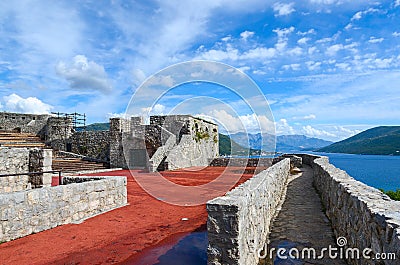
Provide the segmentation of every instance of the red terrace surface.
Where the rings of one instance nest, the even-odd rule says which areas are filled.
[[[70,224],[61,226],[9,242],[0,244],[0,264],[109,264],[122,263],[127,260],[132,261],[137,256],[150,250],[154,246],[163,242],[173,241],[177,236],[193,231],[206,223],[207,213],[204,205],[187,207],[172,205],[158,200],[147,194],[137,183],[127,170],[108,172],[92,175],[121,176],[127,176],[128,201],[129,205],[91,218],[80,224]],[[209,167],[199,171],[189,171],[185,170],[165,172],[163,174],[167,179],[179,184],[191,186],[204,184],[217,178],[225,169],[220,167]],[[232,177],[241,177],[237,185],[251,178],[252,174],[238,174],[238,170],[234,168],[228,168]],[[188,221],[182,221],[182,218],[188,218]],[[134,176],[140,172],[133,172]]]

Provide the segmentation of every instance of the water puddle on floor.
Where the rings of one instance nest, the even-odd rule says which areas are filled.
[[[173,238],[174,239],[167,240],[155,246],[145,250],[140,255],[126,261],[122,264],[137,265],[185,265],[189,264],[194,265],[207,265],[207,248],[208,242],[206,229],[202,227],[196,231]]]

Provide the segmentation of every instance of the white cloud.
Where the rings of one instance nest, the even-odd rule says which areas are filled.
[[[334,138],[338,137],[334,134],[330,132],[324,130],[320,130],[313,127],[309,125],[302,127],[302,132],[307,136],[320,138],[320,137],[324,138],[325,137],[330,137]]]
[[[174,86],[175,84],[175,80],[169,75],[159,75],[159,74],[149,78],[146,82],[146,85],[149,86],[156,86],[158,85],[170,88]]]
[[[210,111],[207,115],[202,114],[203,116],[212,117],[214,121],[221,125],[226,131],[230,133],[243,132],[252,132],[250,133],[259,132],[263,132],[274,133],[274,124],[265,116],[257,116],[256,114],[240,115],[233,115],[222,109],[223,110],[214,110]]]
[[[71,64],[67,64],[63,62],[59,62],[56,67],[56,71],[58,75],[64,77],[69,83],[71,88],[79,90],[95,90],[107,93],[111,91],[112,87],[103,66],[100,65],[92,61],[88,61],[88,59],[83,55],[78,55],[73,58],[73,62]]]
[[[296,42],[299,44],[304,44],[302,45],[307,44],[307,42],[311,39],[307,37],[304,37],[300,39]]]
[[[323,38],[321,39],[316,41],[316,43],[323,43],[330,42],[334,39],[331,37],[325,37],[327,38]]]
[[[132,72],[133,79],[133,83],[136,85],[140,85],[146,78],[146,76],[144,72],[140,69],[134,69]]]
[[[394,32],[393,31],[392,36],[397,37],[399,37],[400,36],[400,32],[396,32],[398,31]],[[400,1],[400,0],[399,0],[399,1]]]
[[[233,48],[229,45],[228,44],[225,50],[221,50],[213,49],[203,52],[196,59],[214,60],[217,61],[231,60],[234,61],[238,59],[240,55],[239,56],[239,52],[237,49]]]
[[[212,49],[201,53],[196,59],[214,60],[219,61],[229,60],[233,61],[240,60],[266,59],[275,57],[277,53],[276,48],[257,47],[246,51],[241,54],[238,49],[234,48],[228,44],[225,50],[220,50]]]
[[[353,27],[352,23],[350,23],[346,25],[345,28],[347,30],[349,30],[353,28]]]
[[[293,117],[293,120],[311,120],[316,119],[316,115],[314,114],[308,114],[310,115],[306,115],[301,117]]]
[[[360,11],[353,15],[353,18],[352,16],[351,21],[359,20],[365,15],[372,13],[379,12],[379,10],[378,9],[370,8],[364,11]]]
[[[322,63],[321,62],[307,61],[306,64],[307,68],[311,71],[313,71],[319,69]]]
[[[287,51],[288,55],[293,56],[298,56],[302,54],[303,52],[303,51],[300,47],[296,47],[292,49],[290,49]]]
[[[278,2],[273,5],[273,9],[275,13],[275,16],[283,16],[288,15],[296,11],[295,10],[293,7],[294,5],[293,1],[292,3],[285,4],[287,3],[282,3]]]
[[[380,38],[370,37],[369,41],[367,42],[375,44],[376,43],[381,43],[384,39],[385,38]]]
[[[360,11],[355,14],[353,16],[351,20],[353,21],[354,20],[358,20],[362,18],[362,16],[363,12]]]
[[[327,48],[326,53],[331,56],[337,55],[336,54],[337,52],[345,48],[344,47],[342,44],[335,44]]]
[[[106,115],[108,119],[113,118],[121,118],[128,119],[132,116],[125,113],[109,113]]]
[[[341,0],[310,0],[311,3],[320,4],[330,5],[335,4],[341,3]]]
[[[384,59],[378,58],[373,61],[374,65],[378,68],[386,68],[390,67],[392,62],[393,62],[393,58],[386,58]],[[370,66],[371,68],[371,65]]]
[[[394,7],[396,7],[400,6],[400,0],[395,0]]]
[[[6,96],[3,97],[4,105],[4,110],[12,112],[26,113],[35,114],[48,114],[53,108],[52,106],[42,102],[42,101],[35,97],[33,97],[23,98],[18,95],[14,93],[12,95]]]
[[[241,38],[245,40],[247,40],[247,38],[252,37],[254,34],[254,32],[249,31],[245,31],[241,33],[240,34]]]
[[[257,48],[251,49],[244,53],[239,57],[242,59],[259,59],[257,58],[263,59],[268,58],[272,58],[276,56],[276,49],[272,48],[258,47]]]
[[[337,63],[334,65],[340,69],[345,70],[351,70],[350,64],[348,63]]]
[[[164,105],[160,104],[156,104],[153,108],[152,111],[156,114],[163,114],[166,108]]]
[[[272,30],[277,34],[278,38],[278,40],[275,46],[278,51],[282,51],[286,48],[288,40],[288,35],[294,31],[295,29],[293,26],[289,28],[280,29],[280,28]]]
[[[282,135],[295,134],[295,131],[292,126],[289,125],[286,119],[280,119],[279,121],[275,123],[276,129],[276,134],[278,135]]]
[[[282,68],[286,70],[290,70],[291,68],[291,70],[296,71],[300,70],[300,66],[302,65],[299,64],[292,64],[288,65],[283,65]]]
[[[249,71],[251,68],[248,66],[244,66],[242,67],[238,67],[237,69],[243,72]]]
[[[268,74],[266,72],[258,69],[257,69],[253,71],[253,74],[259,75],[263,75]]]
[[[305,32],[298,31],[297,34],[303,36],[310,34],[316,34],[316,32],[312,27],[311,29]]]
[[[315,47],[310,47],[308,50],[308,54],[311,55],[318,51],[319,50]]]

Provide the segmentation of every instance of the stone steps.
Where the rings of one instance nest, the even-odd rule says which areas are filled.
[[[109,168],[103,165],[105,164],[95,162],[85,161],[81,159],[75,158],[57,158],[53,159],[53,167],[52,165],[53,170],[59,170],[63,172],[76,172],[90,170],[96,170],[105,169]]]
[[[46,146],[40,138],[34,134],[27,133],[5,132],[0,132],[0,146],[4,147],[23,148],[45,148]]]

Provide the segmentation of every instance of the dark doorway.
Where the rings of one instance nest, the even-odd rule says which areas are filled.
[[[66,151],[68,152],[72,152],[72,143],[67,143],[66,146]]]

